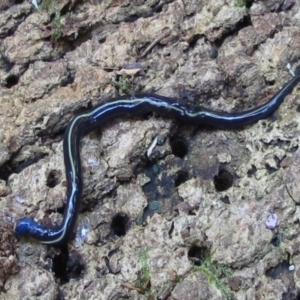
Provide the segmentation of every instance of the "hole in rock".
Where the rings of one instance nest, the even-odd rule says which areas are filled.
[[[51,188],[53,188],[60,183],[61,179],[61,172],[56,170],[51,170],[53,171],[50,171],[47,178],[46,185]]]
[[[125,213],[118,213],[113,217],[111,225],[111,228],[115,234],[119,236],[123,236],[125,235],[129,225],[129,216]]]
[[[170,144],[172,152],[176,157],[183,158],[187,155],[188,151],[188,145],[185,139],[183,138],[178,137],[174,137],[170,139]]]
[[[13,74],[11,75],[10,75],[6,78],[6,82],[5,87],[9,89],[18,83],[19,79],[19,77]]]
[[[195,245],[193,245],[188,251],[188,258],[193,261],[195,265],[201,265],[209,255],[209,249],[206,247],[202,247]]]
[[[189,175],[188,172],[180,170],[180,171],[177,172],[175,176],[175,180],[174,181],[175,187],[177,187],[188,180],[189,179]]]
[[[229,189],[233,184],[233,175],[228,171],[224,169],[220,169],[222,170],[219,170],[218,174],[214,176],[214,183],[216,190],[220,192]]]

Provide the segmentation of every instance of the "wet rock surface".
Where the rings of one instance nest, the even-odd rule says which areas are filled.
[[[73,239],[63,249],[55,249],[30,241],[17,241],[12,234],[18,218],[29,216],[50,226],[61,222],[66,199],[66,183],[63,159],[63,132],[73,116],[115,96],[141,92],[155,92],[161,95],[181,98],[183,102],[221,111],[242,111],[262,104],[291,78],[285,65],[299,66],[300,24],[300,3],[296,1],[185,1],[181,0],[113,1],[43,0],[37,10],[30,1],[4,1],[0,3],[0,221],[0,299],[298,299],[300,292],[299,182],[300,178],[299,123],[300,87],[296,87],[273,116],[248,127],[231,130],[215,129],[204,126],[191,126],[153,114],[130,119],[125,117],[114,120],[83,138],[81,150],[84,189],[81,209]]]

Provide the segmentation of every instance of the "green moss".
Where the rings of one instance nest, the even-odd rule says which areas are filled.
[[[58,40],[62,35],[62,30],[61,32],[62,27],[61,18],[60,12],[58,12],[55,14],[54,25],[55,25],[53,30],[52,35],[51,35],[54,40]]]
[[[117,78],[116,79],[112,79],[112,83],[125,94],[132,94],[133,92],[133,91],[131,87],[132,86],[131,82],[124,77],[122,76],[117,76]]]
[[[206,275],[208,279],[210,284],[214,284],[224,295],[227,299],[231,299],[231,292],[229,288],[224,282],[224,278],[230,277],[234,274],[233,273],[231,269],[221,264],[214,262],[212,262],[210,257],[207,257],[203,262],[201,265],[193,267],[193,271],[200,271],[205,275]]]
[[[57,0],[52,0],[48,1],[43,1],[41,5],[41,9],[42,11],[46,11],[50,17],[51,16],[54,15],[54,18],[52,22],[52,31],[51,36],[53,40],[58,40],[62,35],[62,29],[63,25],[62,22],[62,18],[61,14]]]
[[[246,0],[235,0],[234,6],[237,7],[244,7],[246,4]]]
[[[149,262],[148,261],[147,249],[148,248],[144,247],[141,252],[141,257],[140,255],[141,263],[141,267],[142,265],[141,272],[141,283],[140,281],[141,286],[144,286],[149,282],[150,278]]]
[[[57,0],[49,0],[51,1],[47,0],[49,1],[42,1],[41,5],[40,6],[40,7],[42,11],[46,11],[48,14],[52,14],[56,12],[58,9],[58,5]]]

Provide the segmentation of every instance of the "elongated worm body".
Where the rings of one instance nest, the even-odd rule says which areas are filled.
[[[80,158],[80,141],[83,136],[89,132],[102,125],[113,118],[121,116],[137,116],[151,112],[170,117],[189,123],[198,125],[203,124],[219,128],[238,128],[250,124],[267,117],[275,111],[283,101],[286,95],[291,92],[300,79],[299,71],[289,82],[266,103],[258,107],[247,111],[236,113],[225,113],[213,111],[200,106],[191,106],[181,103],[176,99],[161,96],[154,94],[140,94],[115,98],[75,117],[69,124],[65,133],[63,145],[65,166],[67,182],[67,202],[62,223],[56,227],[47,227],[29,218],[24,218],[19,221],[15,229],[15,235],[18,237],[26,236],[38,240],[39,242],[53,246],[60,246],[68,241],[73,231],[78,213],[83,187]]]

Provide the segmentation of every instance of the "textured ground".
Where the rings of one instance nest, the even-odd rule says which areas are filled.
[[[63,132],[73,116],[111,97],[136,92],[154,92],[163,95],[181,98],[185,102],[222,111],[242,111],[263,103],[291,78],[285,66],[290,62],[294,68],[300,65],[300,1],[176,0],[121,1],[115,0],[43,0],[38,11],[31,2],[3,0],[0,6],[0,299],[167,299],[171,300],[216,299],[300,299],[300,237],[299,233],[300,213],[300,151],[299,147],[300,125],[300,87],[296,88],[273,116],[248,127],[229,131],[204,127],[192,127],[154,114],[132,119],[122,118],[115,120],[83,139],[81,152],[84,178],[84,196],[74,238],[65,249],[53,249],[31,241],[16,241],[12,231],[19,217],[29,216],[50,225],[61,222],[66,190],[62,144]],[[145,154],[156,136],[159,141],[149,158]]]

